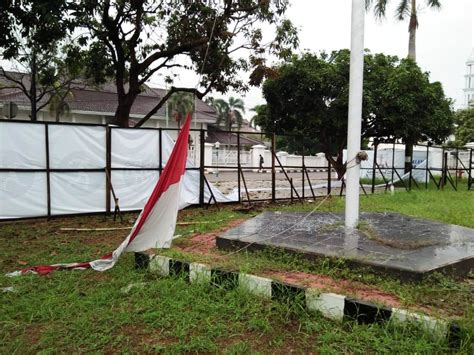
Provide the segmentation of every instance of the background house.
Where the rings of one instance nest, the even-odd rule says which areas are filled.
[[[83,82],[78,81],[71,84],[70,92],[65,100],[69,109],[60,116],[60,122],[99,124],[106,124],[112,121],[118,103],[115,85],[108,83],[98,86],[89,85]],[[23,120],[30,120],[30,101],[20,89],[11,87],[11,82],[0,74],[0,109],[2,109],[2,118],[6,118],[3,107],[11,101],[18,106],[18,114],[12,119]],[[130,117],[130,125],[131,127],[153,108],[166,93],[166,90],[144,85],[142,93],[137,98],[132,107]],[[208,124],[216,123],[216,110],[197,98],[196,105],[195,120],[192,128],[201,128],[206,129]],[[178,123],[167,114],[166,104],[142,126],[144,127],[165,128],[178,128]],[[38,121],[56,121],[56,114],[51,110],[50,105],[46,105],[38,114]],[[27,74],[8,72],[14,75],[21,75],[26,87],[29,87],[29,78]],[[38,104],[45,102],[46,96]]]

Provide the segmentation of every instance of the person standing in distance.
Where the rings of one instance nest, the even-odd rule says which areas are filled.
[[[263,156],[260,153],[259,158],[259,168],[258,172],[263,172],[263,168],[264,160]]]

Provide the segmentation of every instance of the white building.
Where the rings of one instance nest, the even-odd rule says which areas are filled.
[[[464,96],[465,94],[464,106],[467,108],[473,106],[474,106],[474,47],[473,49],[469,58],[468,58],[466,62],[466,66],[467,70],[466,71],[465,77]]]

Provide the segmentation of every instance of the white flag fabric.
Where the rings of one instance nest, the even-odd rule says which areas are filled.
[[[136,252],[143,251],[153,248],[169,248],[173,237],[177,218],[181,183],[185,172],[188,149],[188,143],[190,124],[192,115],[188,114],[166,165],[153,191],[136,221],[130,233],[115,251],[97,260],[89,262],[35,266],[7,274],[7,276],[17,276],[28,273],[34,273],[43,275],[48,274],[56,270],[86,269],[91,268],[98,271],[104,271],[112,268],[124,252]]]

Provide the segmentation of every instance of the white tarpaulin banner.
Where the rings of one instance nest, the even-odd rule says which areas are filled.
[[[15,218],[28,217],[43,216],[47,215],[47,206],[46,173],[38,172],[0,172],[0,218]]]
[[[104,168],[106,159],[106,131],[104,126],[87,126],[61,125],[49,124],[49,141],[50,167],[53,169],[83,169]]]
[[[379,168],[376,168],[375,174],[376,178],[381,179],[383,175],[387,180],[392,181],[392,174],[393,176],[393,181],[399,181],[401,177],[404,180],[409,179],[409,174],[405,174],[404,170],[405,158],[404,150],[399,149],[395,149],[395,153],[392,149],[379,149],[377,152],[377,163]],[[412,163],[413,163],[412,177],[419,182],[425,182],[426,178],[427,178],[425,169],[426,165],[426,150],[414,150]],[[373,171],[374,150],[365,150],[368,156],[367,160],[361,162],[360,177],[371,179]],[[344,150],[344,160],[348,151]],[[430,159],[430,164],[432,168],[433,166],[431,163],[431,156]],[[391,168],[395,166],[395,170]]]
[[[41,124],[28,124],[9,122],[0,122],[0,168],[35,169],[46,169],[46,164],[45,126]]]
[[[143,207],[159,176],[158,171],[147,171],[125,170],[112,170],[111,178],[116,195],[119,199],[119,203],[121,210],[137,210]]]
[[[106,184],[105,173],[95,172],[58,172],[50,174],[51,186],[51,212],[53,215],[58,214],[66,214],[96,212],[105,212],[105,192]]]
[[[51,214],[55,215],[105,211],[106,189],[105,167],[106,163],[106,126],[67,125],[48,123],[50,166],[53,170],[50,174]],[[159,131],[148,129],[129,129],[111,128],[111,181],[119,201],[120,208],[125,211],[142,209],[159,177]],[[42,216],[47,216],[47,172],[16,172],[0,172],[0,219]],[[46,169],[46,145],[45,135],[46,129],[44,124],[5,122],[0,122],[0,168],[9,169]],[[179,209],[199,202],[199,188],[200,174],[198,170],[187,170],[183,178],[179,203]],[[162,167],[164,167],[175,143],[166,132],[162,131]],[[236,199],[226,197],[217,189],[211,186],[214,196],[218,202],[228,202]],[[57,171],[53,169],[99,169],[105,171]],[[211,196],[206,184],[204,201],[208,202]],[[188,158],[186,168],[196,168]],[[128,169],[151,169],[149,170],[126,170]]]
[[[156,130],[137,129],[137,130],[113,128],[111,131],[111,157],[111,168],[159,168],[159,132]],[[168,156],[169,152],[165,155]]]

